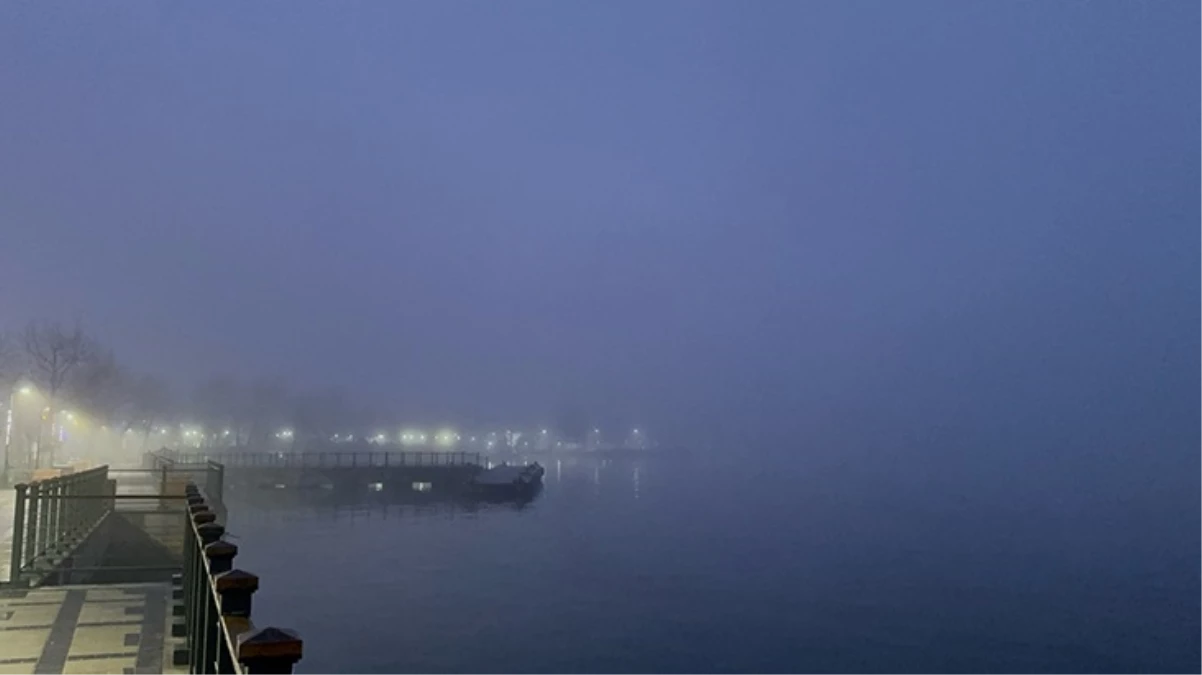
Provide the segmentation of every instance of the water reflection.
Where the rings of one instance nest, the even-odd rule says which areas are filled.
[[[643,499],[655,485],[647,481],[663,472],[651,471],[650,462],[639,460],[615,460],[586,457],[564,457],[554,459],[554,470],[545,474],[543,487],[523,498],[490,499],[426,483],[371,483],[360,485],[307,484],[282,486],[250,484],[246,481],[233,480],[227,489],[226,500],[242,514],[244,510],[259,513],[320,513],[349,518],[367,517],[371,514],[396,515],[472,514],[492,510],[522,511],[536,505],[546,490],[561,493],[563,497],[611,500]]]
[[[315,514],[336,519],[369,519],[411,516],[450,515],[471,515],[491,511],[522,511],[530,507],[541,496],[543,489],[541,485],[530,494],[509,498],[495,498],[434,490],[326,489],[320,488],[310,489],[258,487],[245,487],[229,490],[226,495],[226,502],[239,521],[246,522],[262,516],[286,516],[293,515],[304,518]]]

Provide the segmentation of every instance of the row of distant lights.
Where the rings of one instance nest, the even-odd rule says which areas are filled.
[[[426,433],[416,432],[409,432],[400,434],[401,443],[425,443],[428,437]],[[435,441],[445,444],[462,440],[462,435],[452,432],[441,432],[435,436]],[[206,435],[201,429],[181,429],[182,435],[187,438],[199,438]],[[275,438],[283,440],[294,438],[294,433],[293,429],[286,428],[278,431],[274,434]],[[354,435],[350,434],[343,436],[336,434],[330,438],[335,442],[345,441],[350,442],[354,441]],[[387,435],[383,433],[378,433],[370,439],[378,443],[387,443]],[[31,386],[23,386],[17,391],[24,396],[34,392]],[[68,421],[75,422],[76,418],[73,412],[67,411],[60,412]],[[163,436],[171,432],[168,428],[160,428],[156,431]],[[228,428],[221,432],[221,437],[228,437],[232,433]],[[485,443],[490,448],[495,445],[495,441],[490,440]],[[631,433],[637,436],[640,432],[639,428],[634,428]],[[540,434],[545,436],[550,432],[546,429],[541,429]],[[471,436],[470,442],[477,443],[477,436]],[[592,433],[600,435],[600,429],[594,428]],[[136,432],[132,429],[126,429],[128,435]],[[506,430],[505,434],[511,434],[511,430]]]

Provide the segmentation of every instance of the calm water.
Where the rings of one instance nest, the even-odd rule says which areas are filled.
[[[1178,503],[1041,499],[1039,494],[950,488],[783,463],[550,460],[545,491],[527,507],[389,504],[379,493],[352,500],[264,501],[263,495],[232,495],[230,529],[242,547],[238,563],[263,577],[254,612],[258,620],[296,628],[307,641],[300,672],[686,672],[1179,671],[1199,670],[1199,598],[1197,516],[1172,521]]]

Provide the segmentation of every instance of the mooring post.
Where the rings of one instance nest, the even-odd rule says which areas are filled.
[[[295,663],[301,659],[303,654],[303,642],[296,632],[286,629],[268,627],[249,631],[238,636],[237,641],[238,660],[246,667],[246,671],[252,675],[263,674],[290,674]]]
[[[232,567],[234,558],[237,554],[238,550],[237,546],[222,539],[220,539],[204,546],[204,553],[209,563],[209,570],[212,575],[217,575],[229,571]]]

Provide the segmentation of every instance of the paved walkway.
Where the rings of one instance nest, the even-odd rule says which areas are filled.
[[[174,641],[169,637],[172,619],[170,584],[83,585],[0,591],[0,673],[170,673],[185,672],[171,667]]]

